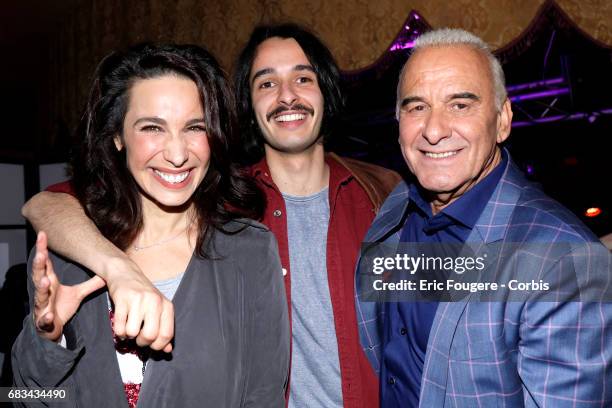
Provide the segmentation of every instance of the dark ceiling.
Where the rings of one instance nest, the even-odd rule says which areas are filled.
[[[4,160],[22,160],[32,158],[35,153],[41,150],[42,129],[40,123],[46,112],[45,100],[49,81],[47,68],[49,55],[48,49],[50,41],[61,26],[62,18],[71,8],[75,2],[74,0],[47,1],[43,0],[22,0],[20,1],[4,1],[0,9],[0,53],[2,60],[0,67],[0,93],[2,97],[0,104],[0,116],[3,126],[3,136],[0,140],[0,157]]]

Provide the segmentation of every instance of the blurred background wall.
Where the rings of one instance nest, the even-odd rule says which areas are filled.
[[[99,59],[115,48],[143,41],[170,41],[203,44],[213,52],[228,70],[255,23],[273,21],[297,21],[317,32],[329,46],[343,71],[361,69],[375,62],[391,45],[411,10],[416,10],[434,27],[450,26],[465,28],[481,36],[495,48],[500,48],[510,43],[529,27],[545,0],[458,0],[452,1],[412,0],[307,0],[58,0],[52,1],[30,0],[5,0],[0,8],[0,47],[3,62],[0,66],[0,81],[2,93],[2,117],[15,121],[0,145],[0,155],[27,156],[33,152],[50,158],[61,154],[69,143],[68,136],[78,117],[85,99],[90,77]],[[603,44],[612,45],[612,2],[608,0],[555,0],[557,4],[581,30]]]

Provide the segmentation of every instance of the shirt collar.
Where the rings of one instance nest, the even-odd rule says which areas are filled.
[[[265,157],[258,162],[250,166],[250,171],[252,176],[257,178],[263,175],[269,174],[269,168],[266,161]]]
[[[328,165],[330,169],[329,191],[335,193],[340,187],[342,185],[354,178],[351,172],[346,168],[336,161],[332,155],[326,153],[325,157],[325,161]],[[251,174],[254,178],[263,182],[268,185],[276,187],[270,174],[270,170],[265,157],[265,155],[259,162],[251,166],[250,170]]]

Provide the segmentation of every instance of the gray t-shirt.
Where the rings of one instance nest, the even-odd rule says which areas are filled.
[[[153,284],[168,300],[172,301],[175,294],[181,282],[184,275],[184,272],[176,276],[168,279],[155,281]]]
[[[312,196],[299,197],[283,194],[286,206],[290,265],[291,272],[292,343],[291,383],[289,408],[342,407],[342,393],[337,341],[327,275],[326,250],[329,215],[328,188]]]

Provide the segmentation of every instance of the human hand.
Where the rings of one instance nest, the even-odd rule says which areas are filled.
[[[105,274],[110,296],[114,304],[114,323],[113,327],[115,335],[121,338],[135,338],[137,345],[142,347],[147,346],[155,350],[162,350],[169,354],[172,350],[172,340],[174,336],[174,305],[160,293],[146,277],[134,262],[126,258],[116,258],[106,263],[106,270]]]
[[[73,316],[84,298],[95,291],[105,286],[104,280],[96,276],[82,283],[72,286],[61,285],[55,273],[49,256],[47,246],[47,238],[45,232],[40,232],[37,237],[35,254],[32,265],[32,278],[35,286],[34,303],[34,322],[37,333],[43,338],[57,342],[62,335],[64,326]]]

